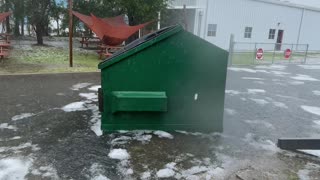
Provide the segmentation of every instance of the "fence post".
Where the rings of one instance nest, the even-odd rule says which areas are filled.
[[[232,33],[230,36],[229,51],[228,63],[230,67],[232,64],[234,50],[234,44],[235,44],[234,40],[234,36]]]
[[[309,48],[309,44],[307,44],[306,53],[305,54],[304,63],[302,64],[305,64],[307,59],[308,52]]]
[[[256,56],[257,50],[257,43],[255,43],[255,45],[253,55],[253,66],[255,63]]]
[[[293,54],[293,50],[294,44],[292,44],[291,49],[291,55],[289,59],[289,63],[291,64],[292,57],[294,53]]]
[[[275,43],[274,47],[272,59],[272,64],[274,64],[275,57],[276,45]]]

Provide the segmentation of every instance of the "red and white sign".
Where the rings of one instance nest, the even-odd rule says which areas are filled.
[[[258,60],[262,60],[263,58],[263,54],[264,52],[262,48],[259,48],[256,53],[256,59]]]
[[[285,59],[289,59],[291,57],[292,53],[293,52],[289,49],[287,49],[284,51],[284,55]]]

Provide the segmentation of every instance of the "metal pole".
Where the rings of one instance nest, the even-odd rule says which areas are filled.
[[[199,12],[198,25],[198,30],[197,34],[200,38],[201,34],[202,20],[203,15],[203,11],[200,10]]]
[[[257,51],[257,43],[255,43],[254,51],[253,58],[253,64],[255,64],[256,55]]]
[[[185,30],[188,31],[187,17],[185,16],[187,16],[186,11],[186,6],[184,3],[183,8],[184,20],[185,26]]]
[[[229,52],[229,56],[228,59],[229,57],[228,61],[230,66],[232,65],[233,54],[234,50],[234,42],[235,44],[234,40],[234,36],[232,33],[230,36]]]
[[[274,47],[272,60],[272,64],[274,64],[275,57],[276,45]]]
[[[304,60],[304,65],[306,62],[309,48],[309,44],[307,44],[307,46]]]
[[[206,39],[207,32],[207,28],[208,24],[207,26],[208,16],[208,12],[209,4],[209,0],[207,0],[206,3],[205,18],[204,24],[203,39]],[[215,17],[210,17],[213,18]]]
[[[305,9],[303,9],[302,12],[300,22],[298,33],[297,42],[297,46],[300,42],[300,39],[302,26],[305,12]]]
[[[291,56],[289,58],[289,63],[291,63],[292,58],[293,54],[293,50],[294,44],[292,44],[291,49]]]
[[[72,67],[73,67],[73,43],[72,39],[73,35],[73,18],[72,9],[73,3],[72,5],[72,0],[69,0],[69,66]]]

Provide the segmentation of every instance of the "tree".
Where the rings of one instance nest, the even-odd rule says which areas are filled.
[[[10,0],[4,0],[4,11],[8,12],[9,10],[10,12],[11,5]],[[7,33],[11,33],[10,23],[10,19],[8,16],[5,21],[6,23],[6,29]]]
[[[22,35],[25,33],[23,32],[24,28],[24,19],[25,15],[24,12],[25,0],[12,0],[13,10],[14,22],[14,33],[17,37],[18,36],[20,35],[20,24],[21,26],[21,36]]]
[[[21,24],[21,35],[24,36],[24,32],[25,20],[25,4],[24,0],[22,0],[23,4],[21,6],[21,12],[23,15],[20,20]]]
[[[121,12],[128,15],[129,25],[133,26],[136,25],[146,22],[151,21],[157,21],[158,17],[158,13],[167,9],[167,6],[168,0],[119,0],[119,7]],[[127,43],[131,42],[132,41],[138,37],[138,36],[137,32],[136,34],[130,37]],[[152,28],[156,26],[155,22],[151,28]]]
[[[50,15],[56,22],[57,24],[57,35],[60,36],[60,25],[59,21],[61,20],[61,17],[65,11],[65,8],[64,8],[62,3],[58,3],[54,1],[53,1],[51,6],[51,10]]]
[[[46,31],[46,27],[48,26],[50,10],[50,8],[52,4],[52,0],[27,0],[26,7],[26,9],[28,9],[27,13],[29,21],[33,28],[36,34],[37,42],[38,45],[43,45],[43,36]]]
[[[149,21],[158,19],[158,12],[160,12],[166,9],[168,0],[119,0],[119,7],[123,13],[127,14],[129,22],[129,25],[135,25],[143,23]]]
[[[77,0],[79,1],[74,1],[74,3],[73,10],[77,11],[83,14],[90,15],[91,13],[98,17],[109,17],[114,16],[119,14],[119,11],[117,14],[116,10],[115,3],[117,0]],[[79,22],[76,18],[75,25],[76,26],[78,26],[78,22]],[[91,31],[85,27],[86,31]]]
[[[24,25],[25,9],[25,1],[27,0],[2,0],[1,3],[1,12],[5,11],[6,12],[10,11],[13,13],[14,27],[13,26],[14,33],[16,36],[20,35],[20,26],[21,28],[21,33],[23,36],[24,32],[24,28],[23,30]],[[5,21],[5,25],[6,27],[7,33],[11,33],[10,20],[8,16]]]

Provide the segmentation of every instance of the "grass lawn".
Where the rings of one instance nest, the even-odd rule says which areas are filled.
[[[69,65],[69,52],[68,48],[49,46],[40,46],[31,45],[27,46],[19,47],[14,47],[11,51],[11,55],[7,58],[0,60],[0,74],[35,73],[54,73],[77,72],[97,72],[98,70],[97,66],[101,60],[99,60],[96,51],[92,50],[87,50],[83,49],[75,48],[73,52],[73,61],[74,67],[70,68]]]

